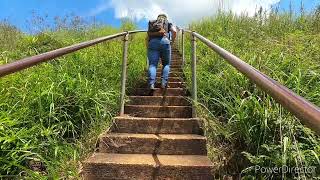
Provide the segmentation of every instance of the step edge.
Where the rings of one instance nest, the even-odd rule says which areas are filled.
[[[185,88],[167,88],[167,90],[185,90]],[[148,88],[135,88],[138,90],[142,89],[141,90],[143,89],[144,90],[151,90]],[[163,90],[160,88],[155,88],[155,90]]]
[[[112,137],[117,137],[121,138],[126,136],[128,137],[140,139],[154,139],[158,140],[160,138],[158,137],[154,134],[137,133],[124,133],[112,132],[108,132],[106,133],[102,133],[99,137],[99,138]],[[135,136],[147,136],[145,137],[133,137]]]
[[[192,108],[191,104],[190,106],[166,106],[152,105],[125,105],[125,107],[134,107],[149,108]]]
[[[137,97],[146,98],[165,98],[163,97],[170,98],[176,98],[187,99],[192,97],[184,96],[158,96],[160,95],[154,96],[138,96],[132,95],[130,96],[126,96],[129,98],[139,98]]]
[[[154,134],[136,133],[124,133],[112,132],[108,132],[106,133],[102,133],[99,137],[99,138],[114,137],[120,137],[118,138],[127,137],[131,137],[139,139],[154,139],[158,140],[165,139],[184,140],[206,140],[208,139],[204,136],[199,135],[195,134],[162,134],[164,133],[158,134]],[[178,138],[187,135],[192,137],[194,138]],[[176,138],[163,137],[165,136],[173,136]],[[141,136],[147,136],[145,137],[133,137],[138,135]]]
[[[207,164],[201,165],[196,165],[188,164],[184,165],[178,164],[175,165],[175,164],[170,165],[166,164],[160,164],[160,167],[206,167],[210,168],[214,167],[213,163],[211,161],[208,157],[209,156],[201,155],[164,155],[156,154],[156,155],[158,158],[162,156],[169,156],[173,157],[177,156],[184,157],[192,156],[196,156],[203,160],[206,159],[205,162]],[[129,164],[118,162],[119,163],[111,162],[96,162],[90,161],[91,156],[85,160],[80,162],[83,164],[89,165],[93,164],[102,165],[125,165],[148,166],[155,167],[157,166],[155,160],[154,162],[153,160],[154,164],[150,164],[146,163],[142,164],[143,163],[138,164],[132,163],[127,163]],[[109,155],[120,155],[127,156],[125,155],[132,156],[148,155],[152,156],[152,154],[126,154],[108,153],[96,153],[94,154]]]
[[[155,167],[156,166],[156,162],[155,164],[153,156],[152,154],[128,154],[110,153],[104,153],[94,152],[94,153],[83,161],[80,162],[83,164],[98,164],[104,165],[102,164],[119,165],[133,165],[146,166],[151,166]],[[135,156],[139,157],[144,156],[150,156],[150,160],[152,159],[153,164],[143,163],[145,164],[139,163],[141,164],[132,163],[122,164],[120,163],[125,161],[113,162],[94,162],[91,160],[89,160],[94,158],[94,155],[105,156],[103,157],[110,156],[131,156],[131,157]],[[142,162],[138,160],[137,160],[137,162]]]
[[[118,117],[114,117],[114,119],[119,119],[134,120],[141,120],[139,119],[146,120],[185,120],[189,121],[192,120],[199,121],[203,120],[200,118],[155,118],[141,117],[125,116],[116,116]]]

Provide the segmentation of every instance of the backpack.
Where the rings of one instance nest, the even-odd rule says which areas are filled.
[[[169,30],[169,24],[168,20],[160,19],[159,20],[155,20],[149,21],[148,27],[148,31],[151,32],[157,32],[161,30],[162,27],[168,34]]]

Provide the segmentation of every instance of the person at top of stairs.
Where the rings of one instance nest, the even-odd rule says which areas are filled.
[[[148,49],[149,71],[148,69],[149,77],[149,81],[148,83],[151,90],[155,90],[156,77],[157,73],[156,73],[158,64],[160,57],[162,60],[162,75],[161,88],[167,88],[168,79],[170,68],[171,56],[170,33],[171,31],[172,37],[172,41],[174,41],[176,36],[176,29],[173,24],[168,22],[167,14],[160,14],[157,19],[158,20],[149,21],[148,30]]]

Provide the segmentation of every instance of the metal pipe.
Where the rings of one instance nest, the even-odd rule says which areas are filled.
[[[215,44],[209,40],[197,33],[192,32],[192,34],[226,60],[239,71],[260,87],[264,91],[272,97],[286,109],[296,116],[298,118],[307,126],[312,129],[320,135],[320,108],[310,102],[302,97],[296,94],[292,91],[269,77],[243,61],[239,58]]]
[[[181,41],[182,47],[182,68],[184,66],[185,62],[185,58],[184,45],[184,29],[182,29],[182,38],[181,36],[182,43]]]
[[[180,30],[179,33],[179,54],[181,51],[181,47],[182,43],[181,45],[182,39],[182,30]]]
[[[180,29],[178,29],[177,35],[176,39],[177,37],[177,39],[176,43],[177,41],[176,45],[178,52],[180,49],[180,43],[179,45],[180,41]]]
[[[121,84],[121,90],[120,107],[120,116],[123,116],[124,114],[125,95],[126,87],[126,81],[127,71],[127,67],[128,51],[129,33],[128,33],[124,36],[123,43],[123,50],[122,67]]]
[[[134,30],[132,31],[128,31],[129,34],[134,34],[143,32],[147,32],[147,30]],[[124,33],[126,33],[125,31]]]
[[[88,41],[73,45],[55,50],[41,54],[15,61],[14,62],[3,65],[0,66],[0,77],[2,77],[22,70],[36,65],[40,63],[48,61],[53,59],[79,50],[88,47],[113,39],[123,36],[127,34],[127,32],[121,32],[123,33],[118,33],[116,34],[103,37]],[[147,32],[144,30],[138,30],[136,31],[129,31],[129,34],[132,34],[142,32]]]
[[[192,71],[192,93],[193,105],[192,112],[193,118],[196,118],[197,116],[196,112],[197,96],[197,85],[196,68],[196,38],[193,32],[192,35],[191,41],[192,47],[192,65],[191,63]]]
[[[149,64],[148,53],[147,51],[146,64],[145,70],[147,71],[149,68]],[[147,50],[148,52],[148,49]]]

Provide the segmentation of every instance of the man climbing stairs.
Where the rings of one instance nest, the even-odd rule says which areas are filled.
[[[133,96],[129,96],[129,101],[125,107],[125,116],[115,118],[113,126],[110,131],[103,134],[100,137],[98,150],[93,155],[83,162],[83,178],[92,180],[97,179],[149,180],[154,179],[160,180],[164,179],[183,180],[206,180],[212,179],[211,170],[212,164],[207,157],[206,142],[206,138],[201,135],[201,130],[199,126],[199,119],[192,117],[192,108],[191,104],[187,99],[187,92],[184,86],[182,68],[182,58],[176,49],[173,49],[171,68],[171,72],[169,76],[169,87],[166,89],[162,89],[158,86],[151,95],[146,84],[145,88],[137,88]],[[160,82],[161,72],[161,66],[157,71],[158,82]]]

